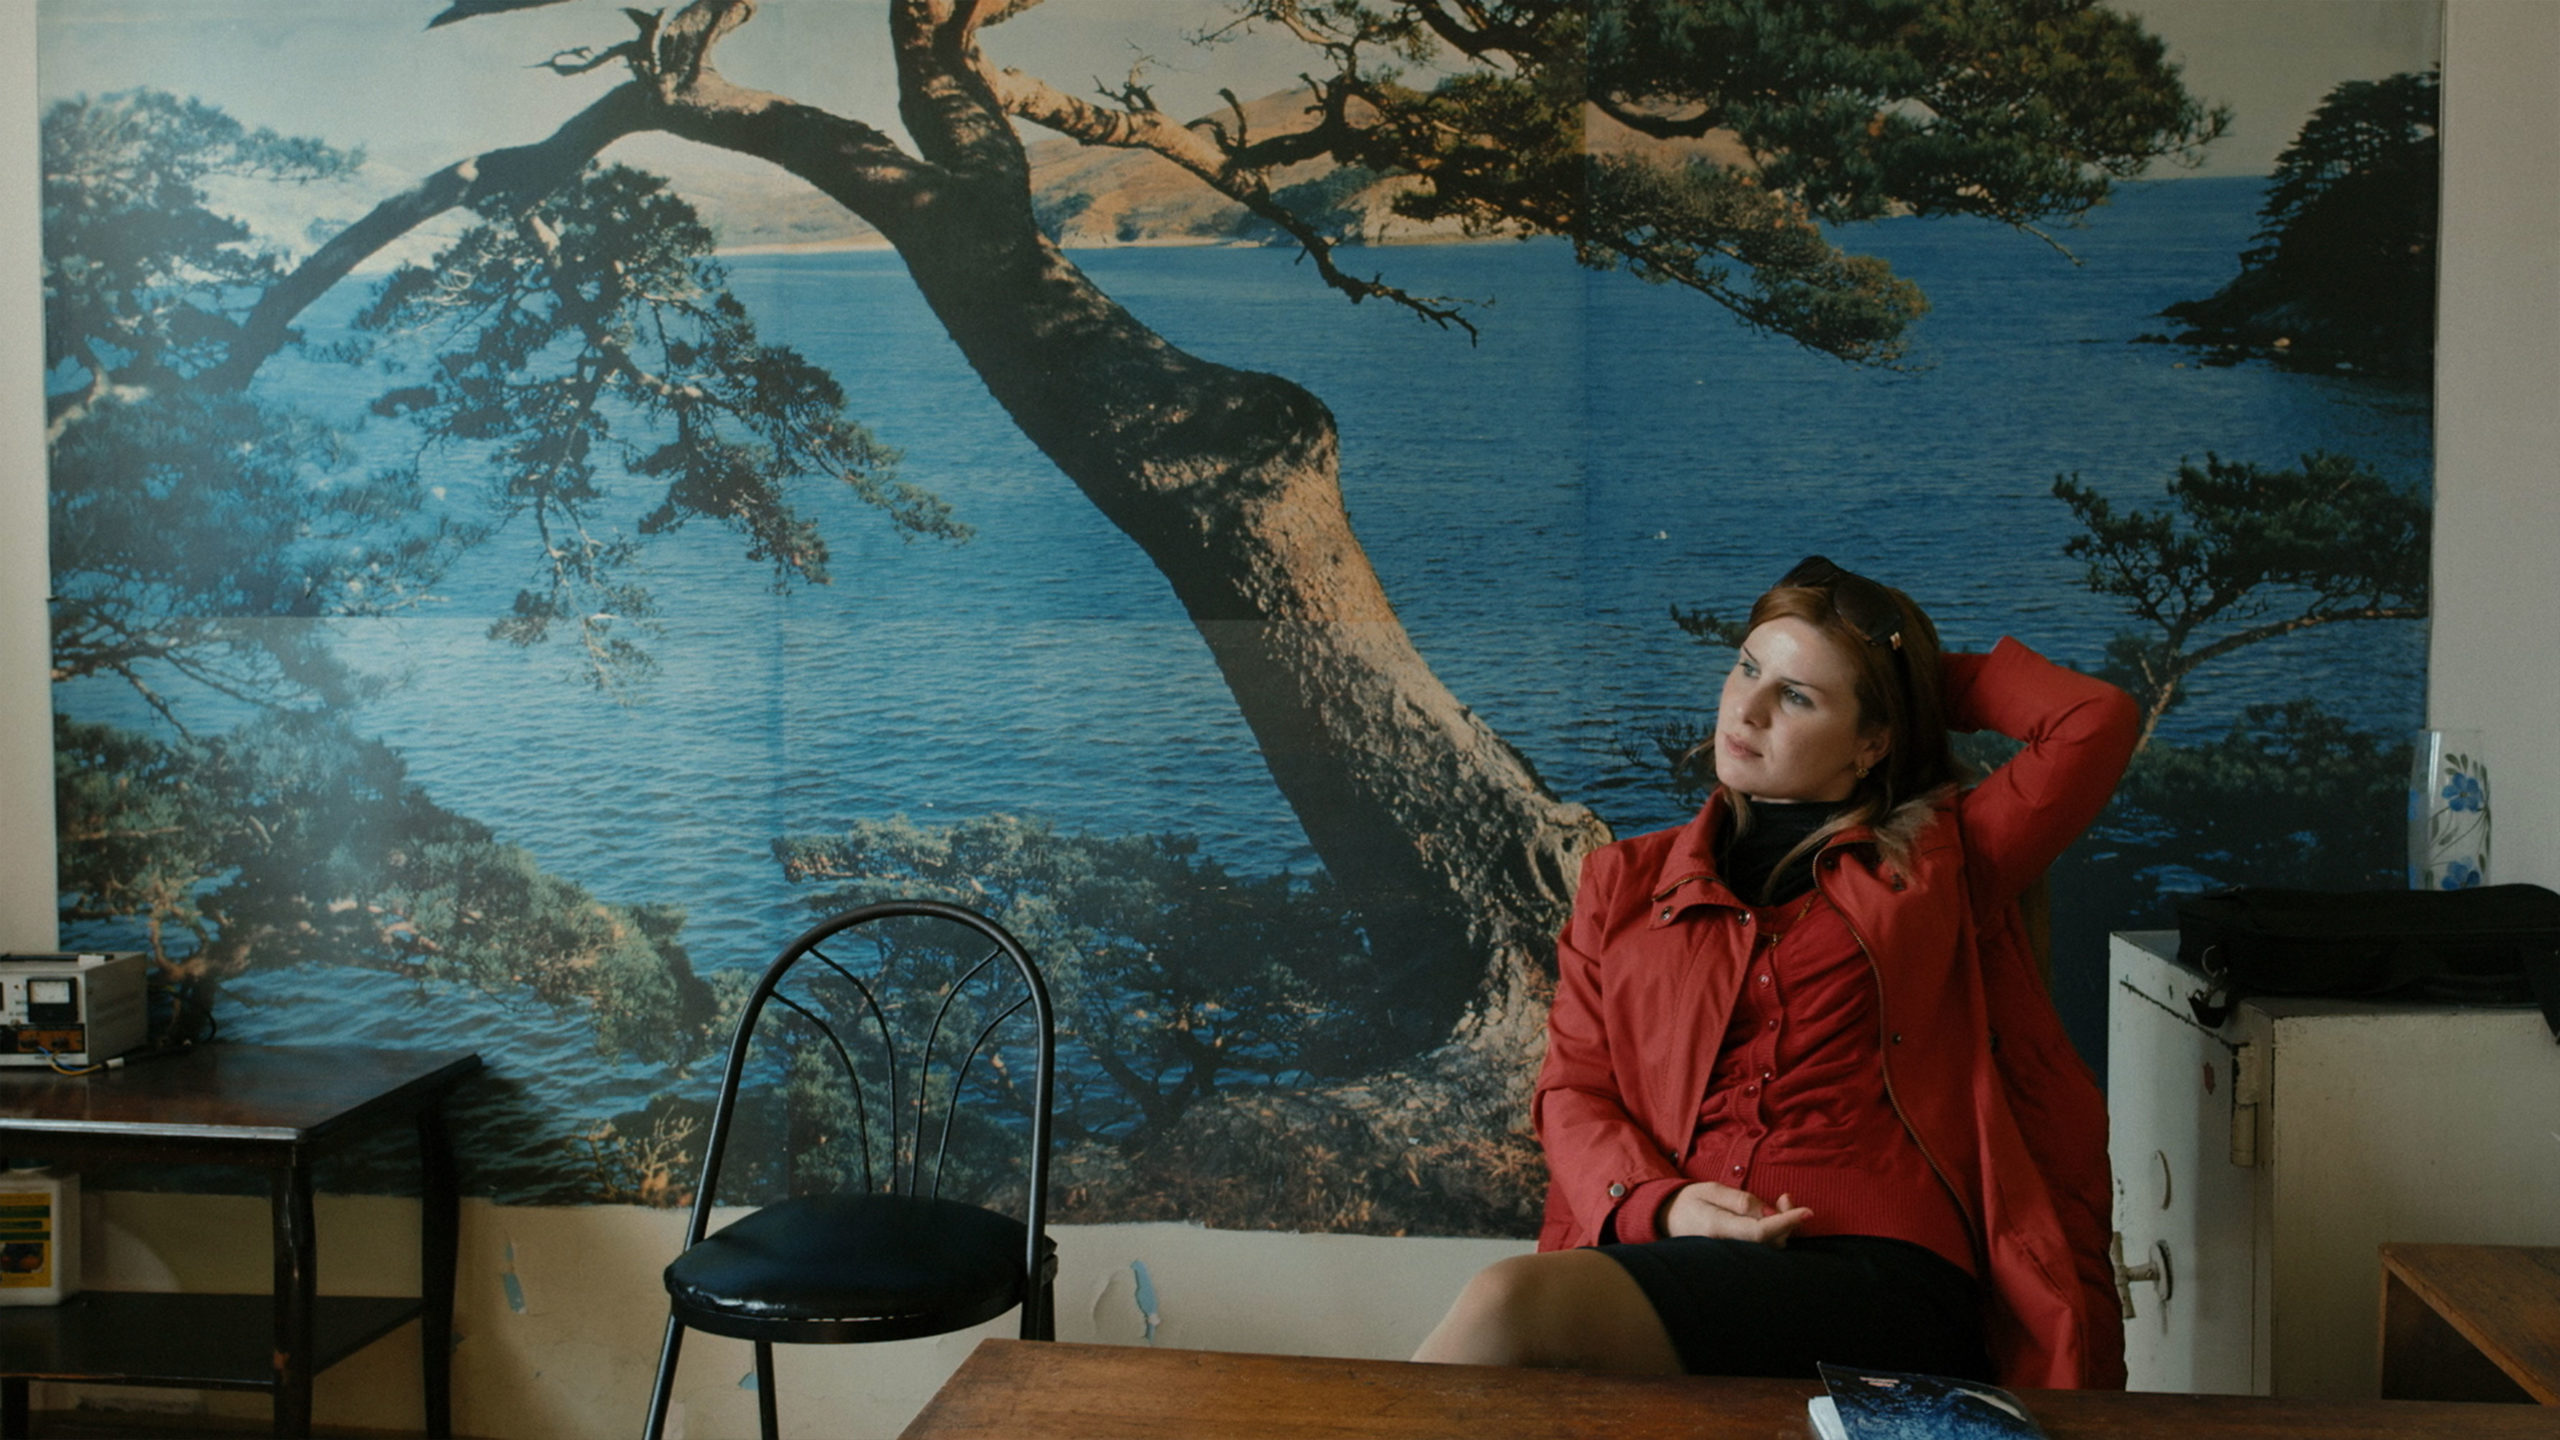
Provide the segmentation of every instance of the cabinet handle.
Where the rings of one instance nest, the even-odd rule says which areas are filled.
[[[2129,1266],[2125,1263],[2122,1232],[2112,1232],[2110,1239],[2110,1261],[2123,1319],[2130,1320],[2137,1317],[2131,1286],[2138,1282],[2152,1284],[2155,1290],[2155,1302],[2164,1307],[2173,1294],[2174,1282],[2169,1248],[2164,1241],[2155,1241],[2151,1250],[2151,1263],[2139,1266]]]

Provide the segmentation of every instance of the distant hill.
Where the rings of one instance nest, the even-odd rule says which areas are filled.
[[[1061,138],[1029,145],[1035,214],[1065,247],[1080,248],[1159,244],[1270,243],[1279,233],[1151,152],[1091,147]],[[884,243],[874,230],[804,183],[778,171],[674,174],[676,189],[698,203],[727,251],[862,248]],[[1320,213],[1346,244],[1422,243],[1463,238],[1454,225],[1423,225],[1392,214],[1391,200],[1400,181],[1373,181],[1315,160],[1274,173],[1273,189],[1287,193],[1301,214]],[[1721,135],[1698,142],[1653,142],[1593,112],[1587,116],[1587,142],[1599,153],[1699,154],[1725,164],[1744,163],[1741,147]],[[1295,88],[1245,104],[1248,134],[1270,134],[1305,126],[1310,95]]]

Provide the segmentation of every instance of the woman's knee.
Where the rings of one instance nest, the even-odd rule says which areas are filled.
[[[1615,1261],[1595,1251],[1583,1250],[1515,1256],[1489,1266],[1472,1278],[1415,1359],[1458,1363],[1661,1371],[1678,1369],[1677,1356],[1643,1292]]]
[[[1511,1257],[1483,1268],[1471,1279],[1457,1302],[1482,1326],[1516,1348],[1529,1343],[1566,1288],[1553,1255],[1536,1254]]]
[[[1415,1358],[1458,1363],[1509,1365],[1536,1363],[1531,1354],[1538,1329],[1539,1296],[1551,1288],[1544,1278],[1552,1255],[1534,1254],[1511,1257],[1487,1266],[1469,1280]]]

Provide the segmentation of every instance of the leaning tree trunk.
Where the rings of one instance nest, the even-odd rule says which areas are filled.
[[[1318,399],[1285,379],[1208,364],[1169,345],[1104,296],[1033,227],[1020,194],[1002,224],[929,212],[895,240],[929,303],[1019,427],[1159,568],[1209,648],[1278,785],[1326,866],[1363,908],[1389,1012],[1370,1018],[1377,1040],[1406,1056],[1448,1042],[1434,1062],[1434,1104],[1406,1117],[1427,1130],[1516,1128],[1544,1017],[1545,962],[1583,854],[1608,836],[1592,812],[1551,796],[1523,757],[1446,689],[1410,641],[1349,523],[1340,488],[1335,423]],[[1195,1157],[1203,1168],[1232,1169],[1249,1145]],[[1353,1146],[1339,1134],[1327,1146],[1372,1160],[1396,1146]]]
[[[1443,1028],[1515,1048],[1523,998],[1569,897],[1580,857],[1607,834],[1591,811],[1550,795],[1524,758],[1446,690],[1411,643],[1349,523],[1340,491],[1336,427],[1321,401],[1286,379],[1205,362],[1171,345],[1094,286],[1033,224],[1027,163],[1010,121],[977,67],[968,27],[925,0],[899,0],[895,25],[904,118],[923,163],[882,151],[877,133],[804,105],[727,85],[696,51],[682,66],[660,62],[661,129],[779,163],[845,204],[894,244],[928,304],[1018,427],[1158,566],[1211,650],[1280,787],[1330,871],[1378,914],[1399,917],[1378,958],[1406,979]],[[695,11],[738,11],[715,0]]]
[[[1209,647],[1280,788],[1330,872],[1361,902],[1399,1014],[1379,1018],[1423,1060],[1264,1119],[1368,1173],[1299,1184],[1287,1207],[1323,1206],[1328,1221],[1381,1228],[1452,1221],[1430,1210],[1455,1203],[1463,1226],[1517,1224],[1535,1193],[1516,1135],[1543,1022],[1548,950],[1584,854],[1609,836],[1592,811],[1554,798],[1523,757],[1444,687],[1410,641],[1350,524],[1340,490],[1335,422],[1319,400],[1286,379],[1209,363],[1175,348],[1099,290],[1035,227],[1022,146],[976,63],[969,29],[923,0],[898,0],[896,30],[904,120],[925,165],[887,185],[872,138],[832,115],[730,87],[697,58],[667,97],[667,130],[777,162],[846,204],[894,244],[929,306],[1021,430],[1157,565]],[[1217,1174],[1188,1198],[1214,1221],[1267,1216],[1273,1188],[1230,1183],[1259,1145],[1198,1145],[1223,1124],[1208,1116],[1179,1156]],[[1407,1188],[1436,1198],[1418,1205],[1385,1198]],[[1235,1106],[1225,1128],[1256,1128]],[[1294,1156],[1274,1169],[1304,1173]]]
[[[1007,216],[985,217],[928,210],[893,235],[928,302],[1018,426],[1163,573],[1214,657],[1278,784],[1327,867],[1382,925],[1375,952],[1403,995],[1444,1031],[1469,1005],[1473,1025],[1509,1026],[1528,952],[1544,947],[1569,896],[1581,853],[1606,836],[1590,812],[1550,796],[1521,755],[1450,694],[1412,645],[1349,522],[1340,491],[1336,426],[1320,401],[1286,379],[1208,364],[1167,344],[1099,291],[1034,228],[1019,190]]]

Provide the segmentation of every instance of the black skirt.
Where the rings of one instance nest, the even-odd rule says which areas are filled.
[[[1594,1247],[1623,1266],[1644,1291],[1670,1336],[1686,1370],[1693,1374],[1813,1378],[1817,1362],[1993,1380],[1983,1338],[1980,1286],[1965,1271],[1925,1247],[1897,1240],[1860,1236],[1797,1237],[1782,1247],[1741,1240],[1676,1237],[1648,1244],[1606,1244]]]

